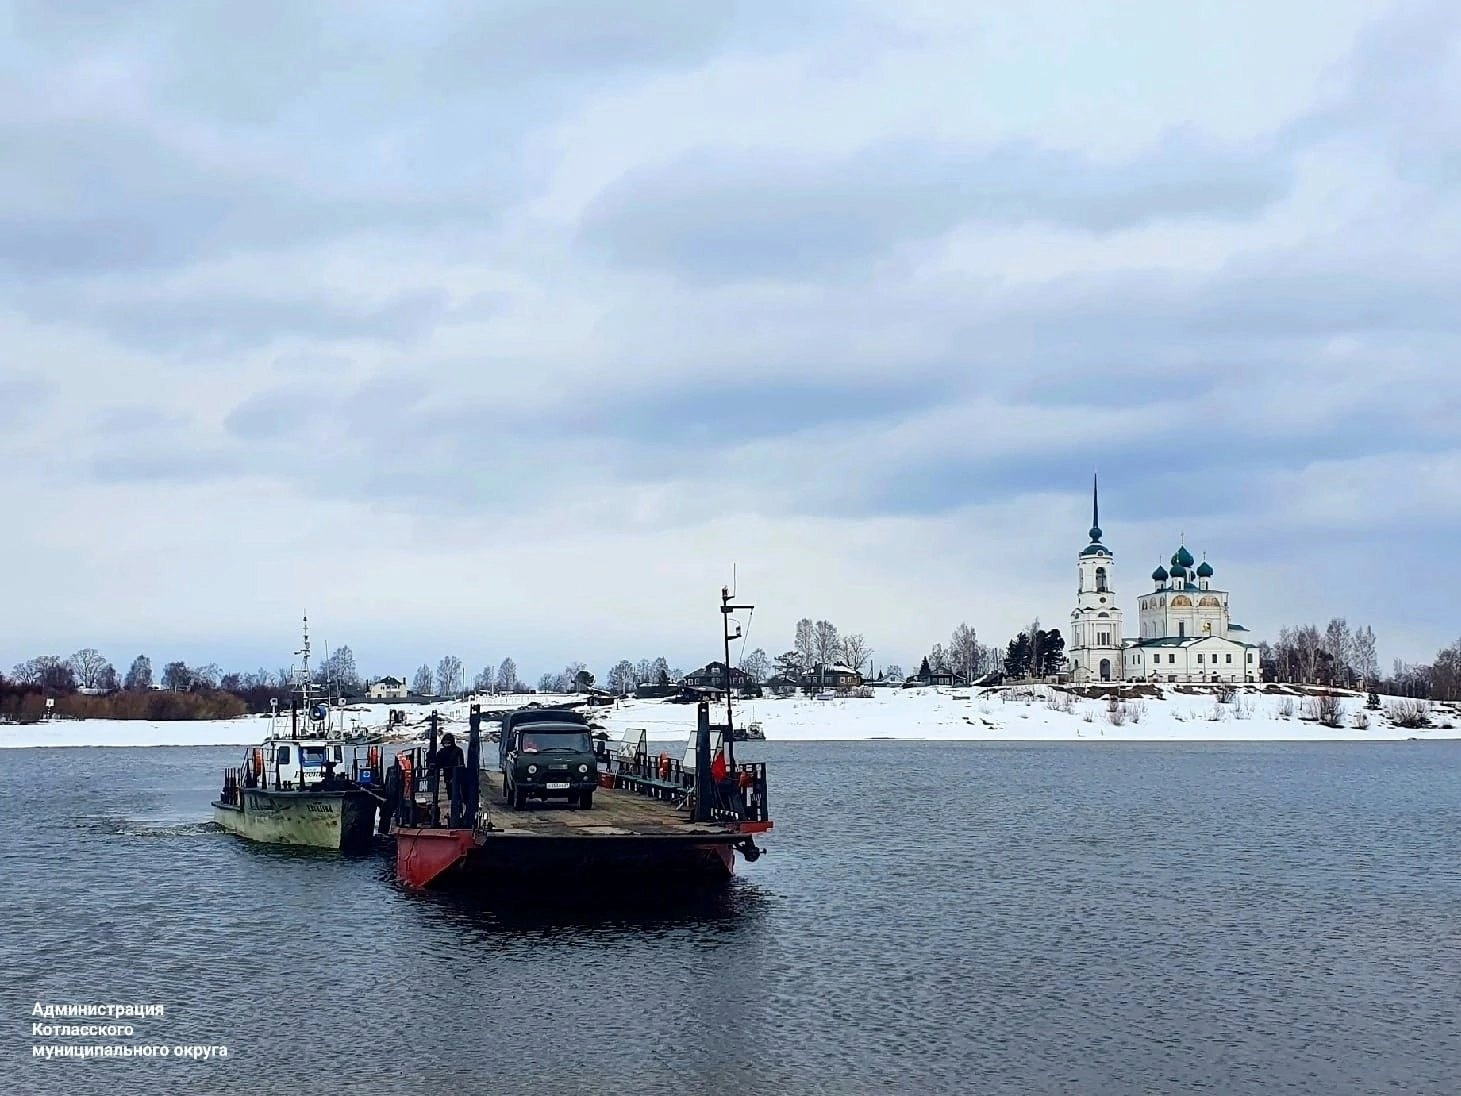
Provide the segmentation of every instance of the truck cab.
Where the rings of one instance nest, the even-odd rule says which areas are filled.
[[[585,809],[591,808],[594,790],[598,785],[598,762],[587,720],[579,713],[565,710],[537,709],[509,713],[503,719],[499,743],[504,798],[517,810],[525,809],[528,798],[543,800],[562,798],[572,805]]]

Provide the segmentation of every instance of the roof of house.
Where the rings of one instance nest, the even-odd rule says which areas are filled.
[[[1181,637],[1164,637],[1131,641],[1129,646],[1133,648],[1160,647],[1182,647],[1198,643],[1207,642],[1227,643],[1242,647],[1254,647],[1258,645],[1238,640],[1210,635]]]
[[[377,685],[391,687],[398,687],[406,685],[404,681],[391,676],[387,676],[379,679],[372,684]]]

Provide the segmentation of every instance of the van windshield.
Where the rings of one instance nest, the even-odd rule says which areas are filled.
[[[588,731],[548,730],[524,730],[521,736],[521,748],[524,753],[569,752],[592,752]]]

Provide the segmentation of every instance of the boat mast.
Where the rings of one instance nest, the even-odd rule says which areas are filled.
[[[724,738],[727,767],[733,772],[735,764],[733,742],[734,738],[733,715],[731,688],[730,642],[732,637],[730,633],[730,615],[733,611],[741,609],[754,609],[752,605],[738,605],[730,603],[734,593],[724,585],[722,591],[723,636],[724,640],[725,697],[727,709],[727,721]],[[741,631],[738,625],[736,635],[740,637]]]
[[[307,612],[303,619],[303,646],[301,650],[294,652],[302,657],[302,668],[299,689],[305,720],[312,719],[310,703],[310,675],[309,662],[311,649],[308,628]]]

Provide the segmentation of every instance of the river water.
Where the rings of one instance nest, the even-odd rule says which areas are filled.
[[[1014,745],[869,742],[750,744],[742,752],[771,762],[771,851],[726,889],[666,908],[646,908],[623,895],[610,904],[524,906],[404,892],[390,880],[387,860],[257,847],[211,828],[208,803],[238,748],[0,750],[0,858],[5,868],[0,1091],[18,1093],[663,1093],[1456,1093],[1461,1081],[1461,742],[1358,745]],[[165,1015],[135,1020],[130,1040],[34,1035],[35,1003],[162,1004]],[[227,1059],[36,1060],[32,1046],[72,1042],[228,1047]]]

